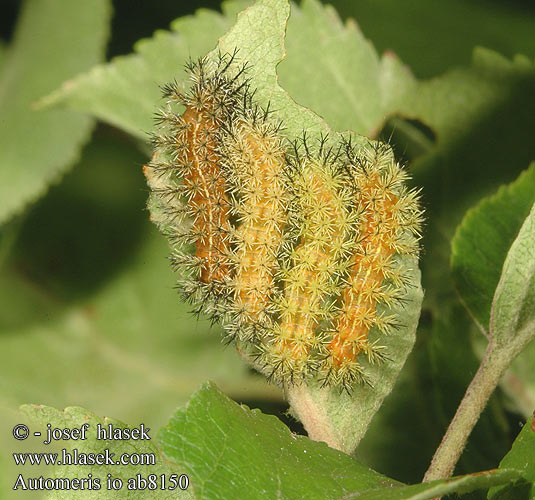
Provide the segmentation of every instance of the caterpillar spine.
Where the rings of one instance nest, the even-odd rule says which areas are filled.
[[[419,249],[418,243],[423,215],[418,205],[418,192],[405,189],[407,174],[394,160],[386,145],[378,144],[359,152],[349,143],[345,143],[345,158],[357,192],[356,202],[360,210],[358,233],[358,242],[354,249],[350,273],[342,297],[342,303],[321,369],[327,384],[350,388],[356,382],[366,382],[366,376],[358,358],[361,352],[371,363],[383,361],[388,355],[379,343],[370,341],[370,331],[374,331],[387,336],[398,326],[396,315],[380,312],[381,308],[388,310],[403,301],[409,281],[408,274],[411,270],[398,261],[397,256],[408,255],[417,256]]]
[[[273,328],[268,342],[261,346],[264,364],[273,368],[271,375],[276,381],[297,383],[305,379],[317,370],[320,353],[323,349],[323,328],[332,318],[334,310],[331,298],[337,293],[351,241],[355,221],[349,209],[351,202],[351,194],[343,168],[332,149],[325,149],[325,139],[321,140],[317,154],[309,151],[306,138],[303,143],[306,152],[302,155],[296,152],[289,185],[292,195],[290,226],[289,230],[296,244],[288,248],[279,275],[284,288],[276,299],[279,321]]]

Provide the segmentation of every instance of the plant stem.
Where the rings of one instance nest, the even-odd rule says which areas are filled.
[[[290,386],[285,389],[286,395],[292,411],[294,412],[296,417],[300,420],[308,434],[309,438],[316,441],[322,441],[326,443],[331,447],[349,454],[349,450],[344,445],[342,437],[338,435],[334,428],[325,411],[311,396],[305,384],[300,386]]]
[[[495,354],[494,343],[490,341],[484,357],[458,408],[456,413],[435,453],[431,463],[424,477],[424,481],[447,478],[451,476],[465,446],[470,433],[477,422],[491,395],[505,371],[514,357],[512,353],[500,349],[498,355]]]

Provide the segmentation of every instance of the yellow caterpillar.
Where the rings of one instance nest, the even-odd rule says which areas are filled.
[[[275,275],[278,266],[277,257],[283,238],[283,233],[287,218],[288,202],[284,174],[286,167],[286,153],[277,126],[269,121],[268,114],[245,99],[245,104],[229,124],[220,151],[225,173],[229,182],[232,205],[232,212],[236,219],[231,235],[232,248],[232,269],[228,283],[232,299],[225,323],[226,330],[241,340],[252,340],[265,334],[266,327],[270,324],[273,311],[272,301],[275,288]]]
[[[310,153],[305,140],[305,154],[294,153],[289,188],[292,194],[291,223],[288,229],[296,243],[287,252],[282,261],[280,276],[283,288],[276,300],[279,321],[273,328],[268,342],[260,348],[263,352],[262,361],[271,368],[276,368],[272,375],[280,382],[302,380],[317,370],[323,335],[320,329],[332,319],[333,311],[331,297],[335,294],[352,239],[351,191],[348,186],[349,179],[331,150],[325,150],[321,141],[318,153]]]

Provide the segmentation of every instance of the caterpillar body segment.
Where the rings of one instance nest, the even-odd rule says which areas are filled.
[[[218,148],[225,124],[230,120],[247,90],[229,70],[234,56],[222,56],[217,63],[213,64],[204,59],[188,64],[191,86],[188,92],[183,92],[176,83],[166,85],[162,90],[167,101],[166,108],[157,115],[158,132],[153,139],[155,154],[145,170],[153,194],[154,204],[166,215],[159,217],[160,226],[169,239],[172,247],[171,262],[180,275],[179,288],[190,302],[199,305],[198,310],[217,317],[224,302],[226,280],[230,267],[230,204],[227,182],[223,175]],[[181,115],[176,109],[180,106],[186,108]]]

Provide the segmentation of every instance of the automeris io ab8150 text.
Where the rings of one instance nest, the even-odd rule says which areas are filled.
[[[410,271],[402,256],[418,256],[422,214],[417,191],[406,188],[407,172],[395,161],[388,145],[371,141],[364,147],[355,147],[349,137],[335,136],[315,139],[288,137],[277,114],[258,105],[247,77],[247,68],[233,55],[223,54],[213,61],[203,58],[187,66],[191,82],[189,91],[182,91],[176,82],[162,88],[167,105],[158,113],[153,159],[144,169],[152,193],[149,201],[152,217],[169,240],[172,249],[171,260],[179,275],[179,290],[198,312],[202,312],[222,324],[227,339],[246,349],[255,366],[279,384],[290,385],[313,379],[350,391],[355,384],[368,382],[362,356],[369,362],[388,362],[388,350],[380,343],[381,336],[395,334],[397,323],[396,308],[406,300]]]

